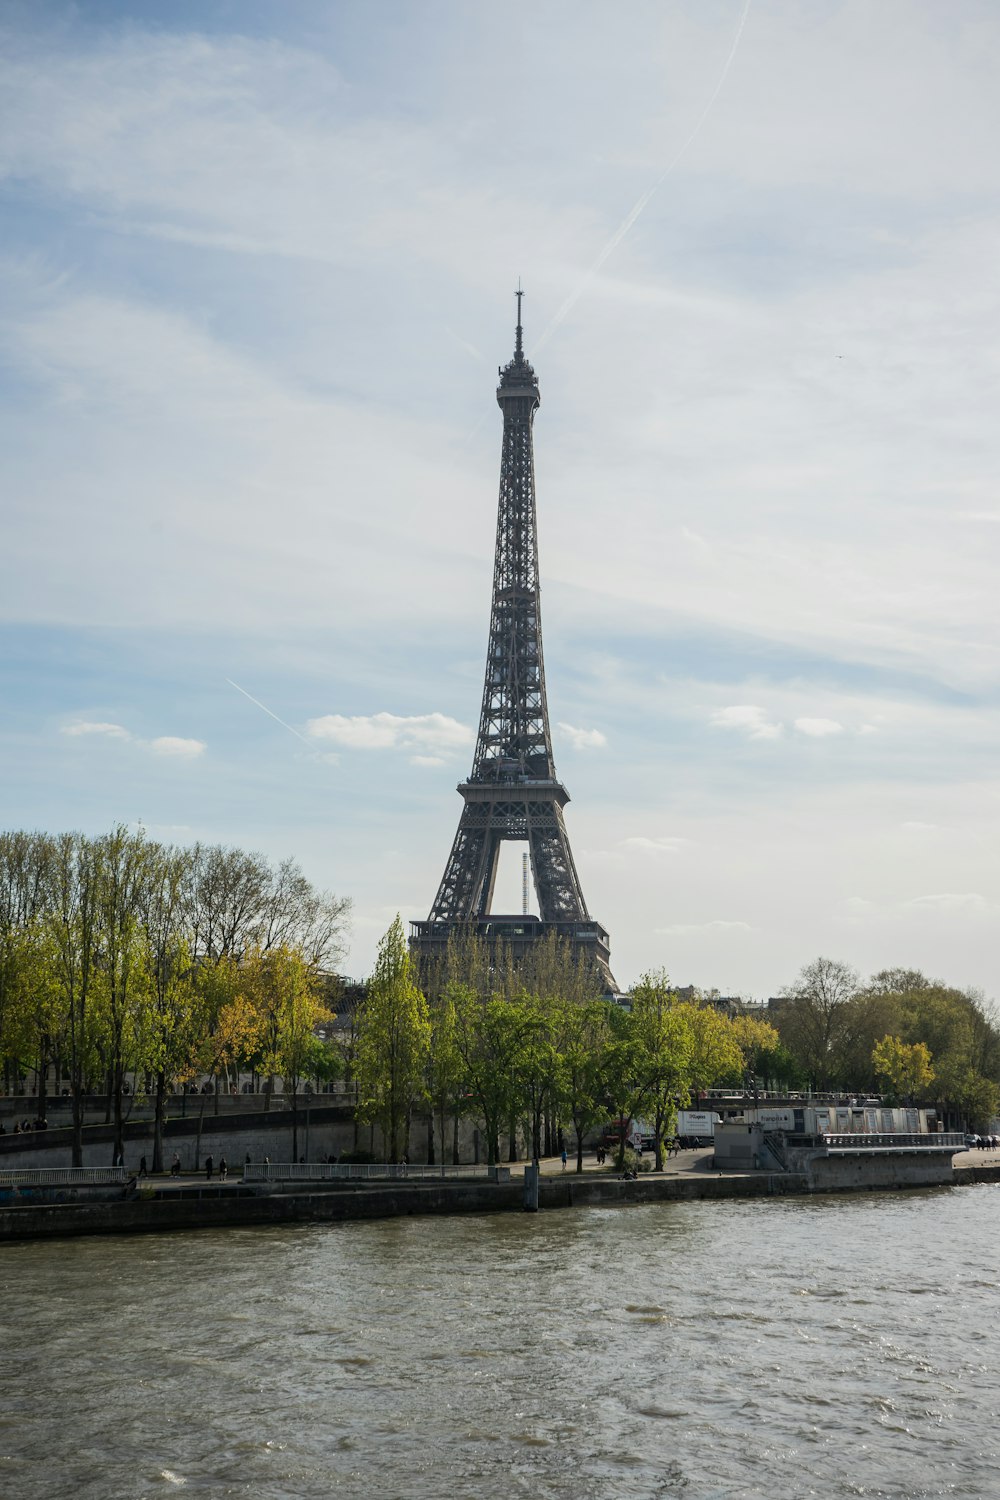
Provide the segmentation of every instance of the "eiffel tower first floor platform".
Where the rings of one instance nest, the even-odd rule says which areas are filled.
[[[536,916],[491,914],[467,919],[411,921],[409,947],[422,970],[444,960],[450,939],[473,935],[492,946],[502,943],[508,949],[515,964],[523,960],[533,947],[551,934],[568,941],[574,958],[590,961],[600,976],[607,996],[618,995],[618,987],[610,971],[610,935],[599,923],[589,920],[545,921]]]

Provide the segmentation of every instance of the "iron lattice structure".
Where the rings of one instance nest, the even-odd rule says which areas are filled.
[[[504,418],[491,618],[480,722],[471,776],[457,787],[465,803],[454,842],[428,921],[411,923],[411,949],[421,958],[443,953],[450,935],[460,929],[509,942],[515,959],[553,930],[596,963],[609,989],[615,989],[609,966],[609,934],[589,917],[562,814],[570,797],[555,772],[548,715],[542,645],[532,421],[540,402],[538,380],[523,351],[520,290],[514,356],[500,372],[497,400]],[[492,915],[491,909],[502,842],[527,841],[539,916]]]

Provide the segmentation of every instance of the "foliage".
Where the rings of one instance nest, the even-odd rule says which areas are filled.
[[[912,1102],[915,1098],[924,1096],[927,1088],[934,1076],[929,1049],[923,1042],[907,1044],[895,1036],[887,1035],[873,1049],[872,1061],[876,1075],[885,1080],[889,1090],[897,1097]]]
[[[355,1063],[360,1119],[380,1126],[389,1161],[400,1161],[407,1151],[410,1116],[414,1102],[423,1093],[425,1065],[430,1052],[431,1026],[426,999],[416,985],[400,917],[397,916],[380,942],[376,962],[358,1018],[358,1037]]]

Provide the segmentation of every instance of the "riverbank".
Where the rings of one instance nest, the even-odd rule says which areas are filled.
[[[435,1182],[350,1182],[292,1185],[217,1183],[160,1179],[115,1201],[20,1202],[0,1205],[0,1243],[34,1239],[311,1222],[338,1222],[408,1216],[523,1212],[523,1180],[517,1174],[510,1181],[497,1183],[485,1179]],[[710,1168],[711,1155],[694,1159],[664,1174],[646,1174],[625,1182],[606,1170],[593,1168],[581,1174],[561,1170],[559,1160],[544,1163],[539,1186],[539,1208],[542,1212],[582,1206],[618,1206],[702,1199],[739,1199],[810,1194],[814,1189],[804,1175],[789,1173],[721,1173]],[[1000,1158],[994,1153],[964,1153],[946,1186],[1000,1181]],[[888,1185],[879,1181],[856,1181],[840,1185],[839,1191],[880,1190]],[[899,1190],[930,1185],[917,1180],[890,1184]]]

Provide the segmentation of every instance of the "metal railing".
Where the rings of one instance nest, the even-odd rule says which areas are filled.
[[[0,1187],[55,1186],[86,1184],[125,1184],[132,1175],[125,1167],[58,1167],[54,1168],[31,1168],[11,1170],[0,1169]]]
[[[300,1163],[249,1163],[243,1167],[243,1180],[248,1182],[281,1181],[394,1180],[417,1181],[496,1177],[498,1169],[482,1164],[470,1164],[433,1166],[402,1163],[338,1163],[334,1164]]]
[[[820,1145],[836,1151],[884,1150],[889,1149],[946,1150],[961,1151],[966,1149],[964,1134],[955,1132],[922,1133],[918,1132],[850,1133],[826,1133],[819,1137]]]

